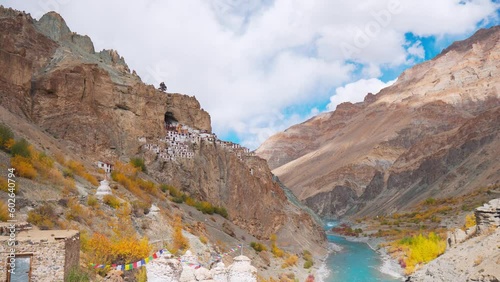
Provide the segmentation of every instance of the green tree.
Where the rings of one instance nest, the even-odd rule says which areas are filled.
[[[22,139],[18,141],[11,147],[11,155],[14,156],[18,155],[26,158],[30,158],[31,154],[31,153],[29,149],[29,143],[24,139]]]
[[[8,127],[3,124],[0,124],[0,149],[4,150],[5,151],[8,149],[7,146],[6,147],[8,141],[14,138],[14,134],[13,133]]]

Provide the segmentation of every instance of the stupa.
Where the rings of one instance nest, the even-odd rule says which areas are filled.
[[[109,182],[105,179],[101,181],[100,182],[100,186],[97,188],[96,195],[99,198],[105,197],[103,196],[107,195],[112,195],[112,191],[109,185]]]

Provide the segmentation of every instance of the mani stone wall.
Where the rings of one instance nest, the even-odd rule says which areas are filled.
[[[64,282],[66,275],[68,275],[71,268],[79,265],[79,255],[80,245],[79,232],[75,230],[25,230],[17,232],[16,237],[17,244],[15,248],[17,255],[31,255],[31,281],[43,281]],[[9,236],[0,236],[0,258],[7,258],[11,247],[8,244]],[[7,281],[7,274],[6,259],[2,259],[2,263],[0,277],[0,281]]]
[[[498,228],[500,225],[500,198],[492,200],[480,207],[476,208],[475,212],[476,222],[478,229],[479,233],[487,230],[490,228]]]

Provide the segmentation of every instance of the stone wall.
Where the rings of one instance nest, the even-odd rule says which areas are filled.
[[[80,244],[78,231],[70,230],[48,230],[44,231],[36,230],[22,231],[16,234],[16,239],[18,243],[15,247],[15,251],[16,255],[31,255],[31,281],[44,281],[63,282],[65,277],[71,268],[79,265],[79,254]],[[11,247],[7,245],[9,237],[5,236],[0,236],[0,257],[2,261],[0,276],[0,281],[7,281],[7,273],[6,260],[3,258],[7,258]]]

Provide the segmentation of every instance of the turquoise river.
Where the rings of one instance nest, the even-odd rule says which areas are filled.
[[[366,243],[349,241],[342,237],[330,234],[328,237],[329,242],[341,248],[341,249],[331,254],[326,261],[326,265],[329,271],[328,277],[324,278],[324,282],[336,282],[340,281],[353,282],[378,281],[385,282],[402,281],[402,277],[397,275],[394,264],[391,265],[387,260],[382,259],[381,255],[375,251]],[[328,222],[324,227],[329,229],[336,225],[336,222]],[[393,273],[392,276],[387,273]]]

